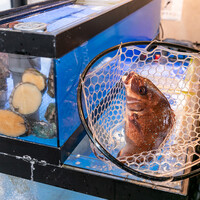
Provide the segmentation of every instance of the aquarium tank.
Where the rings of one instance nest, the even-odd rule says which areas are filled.
[[[39,7],[33,5],[25,6],[20,9],[17,8],[2,12],[0,22],[0,36],[1,40],[0,49],[0,79],[1,83],[0,90],[0,135],[2,144],[12,143],[12,149],[4,148],[5,144],[0,148],[1,152],[19,156],[26,155],[55,164],[63,163],[70,154],[84,137],[86,133],[81,123],[78,112],[77,103],[77,88],[80,75],[91,60],[99,53],[108,48],[121,42],[125,42],[139,40],[150,40],[155,38],[158,34],[158,30],[160,18],[160,12],[153,12],[154,9],[159,10],[160,6],[160,1],[156,0],[147,6],[144,1],[103,1],[100,3],[96,1],[50,1],[39,3]],[[146,17],[145,21],[139,19],[143,18],[137,10],[143,7]],[[102,63],[109,61],[110,57],[106,57],[100,62]]]

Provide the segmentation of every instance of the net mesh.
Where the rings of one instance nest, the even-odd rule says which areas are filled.
[[[200,129],[199,118],[199,97],[200,61],[197,54],[187,53],[180,52],[160,46],[158,46],[149,52],[146,47],[129,46],[120,48],[112,58],[108,59],[109,55],[106,58],[108,62],[102,62],[98,65],[91,68],[82,82],[83,89],[83,93],[88,121],[88,125],[92,132],[94,137],[110,154],[118,159],[126,165],[138,171],[157,176],[180,174],[186,169],[196,164],[200,161],[199,149],[200,141],[199,133]],[[148,78],[165,96],[170,104],[175,116],[175,121],[172,129],[167,135],[162,143],[158,148],[129,156],[122,157],[117,156],[120,151],[126,144],[125,137],[126,101],[126,93],[122,77],[123,75],[133,71],[143,77]],[[97,149],[93,149],[98,158],[104,158]]]

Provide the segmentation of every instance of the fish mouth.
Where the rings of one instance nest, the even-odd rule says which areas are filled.
[[[128,106],[127,106],[129,111],[137,112],[141,112],[144,111],[144,108],[132,108]]]
[[[127,104],[136,104],[142,102],[139,100],[127,100],[127,102],[126,100]]]
[[[135,98],[129,98],[128,100],[127,98],[126,105],[127,103],[127,108],[131,111],[140,112],[144,110],[144,106],[142,102],[140,102],[142,101]]]
[[[127,101],[126,99],[127,104],[137,103],[141,103],[141,100],[140,100],[136,98],[131,97],[127,97]]]
[[[131,84],[129,83],[128,83],[130,79],[133,79],[131,78],[135,79],[134,78],[140,76],[138,74],[132,71],[133,72],[128,73],[128,72],[126,73],[122,76],[122,80],[125,86],[127,86]]]

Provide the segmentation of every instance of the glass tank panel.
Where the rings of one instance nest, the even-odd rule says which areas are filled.
[[[12,54],[7,54],[1,53],[0,66],[1,85],[0,90],[0,132],[4,135],[24,140],[52,146],[57,146],[57,131],[56,118],[55,99],[52,95],[54,92],[54,88],[52,89],[53,83],[53,64],[52,59]]]
[[[71,24],[84,19],[85,20],[84,18],[88,17],[93,14],[93,15],[96,14],[106,8],[102,6],[77,5],[75,4],[72,5],[67,5],[63,7],[56,9],[48,11],[35,15],[27,17],[21,20],[18,21],[23,22],[40,22],[45,23],[49,26],[47,26],[47,31],[50,32],[54,31],[61,28],[68,26]]]

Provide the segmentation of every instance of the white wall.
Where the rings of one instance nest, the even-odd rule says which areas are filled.
[[[10,9],[11,7],[10,0],[0,0],[0,11]]]
[[[180,21],[168,20],[161,20],[164,30],[164,37],[167,38],[173,38],[183,40],[189,40],[193,42],[200,42],[200,0],[183,0],[183,4],[181,20]],[[179,0],[175,0],[177,1]]]
[[[46,0],[28,0],[28,4],[40,2],[44,1]]]

